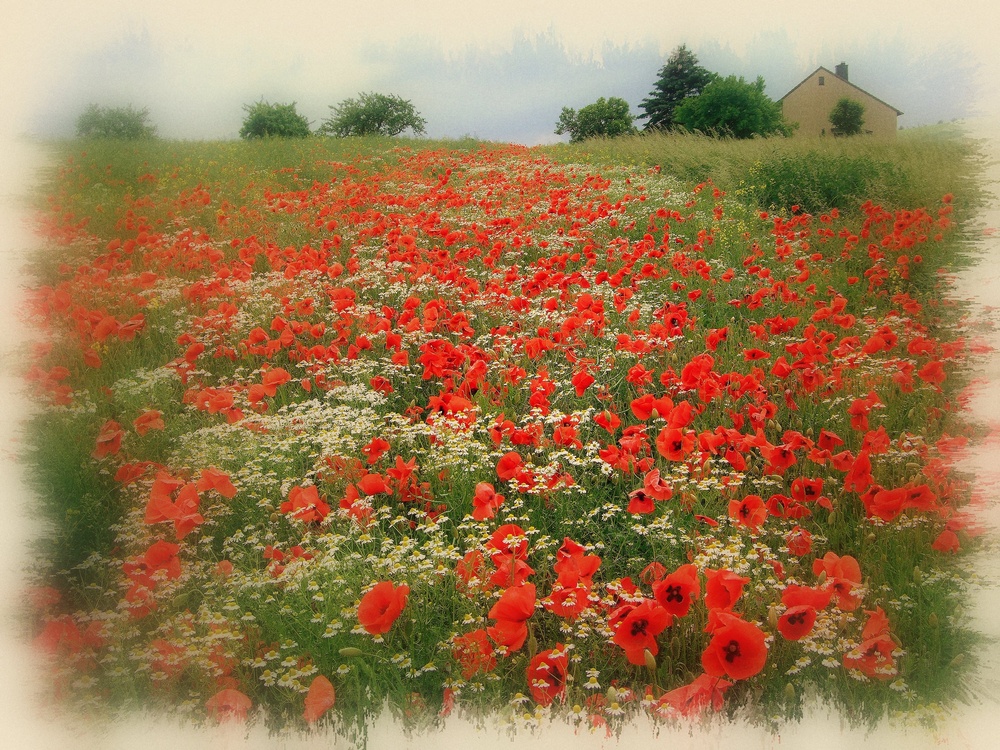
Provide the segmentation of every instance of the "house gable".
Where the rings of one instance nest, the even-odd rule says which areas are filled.
[[[897,118],[902,112],[848,81],[846,77],[846,65],[837,66],[844,71],[844,77],[821,66],[779,100],[786,120],[791,123],[798,123],[796,135],[817,136],[830,135],[832,126],[829,121],[829,113],[841,98],[848,98],[860,102],[864,107],[864,132],[877,136],[894,137],[897,129]]]

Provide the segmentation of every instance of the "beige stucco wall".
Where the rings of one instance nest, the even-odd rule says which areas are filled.
[[[827,117],[839,99],[846,97],[858,101],[864,106],[863,130],[879,137],[895,137],[897,129],[897,114],[896,110],[840,78],[830,71],[821,68],[781,100],[785,121],[799,124],[795,135],[813,136],[830,135],[832,127]],[[824,84],[818,85],[822,76]]]

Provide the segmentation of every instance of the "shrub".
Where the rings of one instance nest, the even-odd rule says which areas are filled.
[[[907,183],[906,173],[891,161],[878,159],[868,156],[850,156],[830,152],[811,151],[797,154],[775,154],[754,165],[748,170],[743,187],[763,209],[787,209],[794,204],[807,213],[820,213],[833,208],[844,209],[855,208],[868,199],[878,202],[891,198],[889,187],[898,190]]]
[[[240,137],[244,139],[251,139],[269,137],[307,137],[310,133],[309,123],[307,119],[296,111],[295,103],[287,104],[272,104],[262,100],[251,105],[243,105],[247,113],[240,131]]]
[[[409,129],[417,136],[425,133],[426,120],[420,116],[411,102],[394,95],[386,95],[374,93],[362,93],[355,99],[347,99],[334,106],[329,106],[333,114],[321,124],[318,132],[338,137],[375,135],[392,137],[397,136]]]
[[[636,132],[627,102],[621,98],[613,97],[606,99],[602,97],[594,103],[581,108],[578,112],[569,107],[564,107],[559,118],[555,133],[561,135],[568,132],[573,143],[594,137],[612,137],[629,134]]]
[[[82,138],[100,138],[134,140],[151,138],[155,137],[156,128],[148,122],[149,112],[147,108],[136,109],[129,105],[122,107],[105,107],[91,103],[78,118],[76,124],[76,135]]]

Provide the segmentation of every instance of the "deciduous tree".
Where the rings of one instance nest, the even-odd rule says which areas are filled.
[[[860,102],[844,97],[839,100],[831,111],[829,117],[832,127],[833,134],[837,136],[848,136],[861,134],[864,122],[864,107]]]
[[[601,97],[594,103],[586,106],[577,111],[568,107],[564,107],[557,122],[556,135],[569,134],[572,142],[579,142],[591,137],[612,137],[634,133],[636,129],[633,124],[634,119],[629,110],[629,105],[624,99],[613,97],[606,99]]]
[[[155,137],[156,128],[148,122],[149,112],[147,108],[135,109],[131,104],[124,107],[107,107],[94,104],[90,104],[78,118],[76,122],[76,133],[79,138],[112,138],[134,140],[151,138]]]
[[[421,117],[411,102],[395,95],[387,95],[375,93],[362,93],[355,99],[347,99],[330,108],[332,112],[330,117],[321,124],[318,132],[339,137],[376,135],[387,136],[398,136],[409,128],[416,136],[425,134],[426,119]]]
[[[295,103],[287,104],[272,104],[262,100],[251,105],[244,105],[247,115],[244,120],[240,132],[240,137],[244,139],[251,139],[269,137],[305,137],[310,134],[309,121],[296,111]]]
[[[791,130],[783,119],[780,105],[765,95],[763,77],[750,84],[741,77],[729,76],[725,78],[717,78],[707,85],[702,93],[697,96],[686,99],[674,111],[675,122],[686,129],[712,135],[743,139],[757,136],[778,135],[789,135]]]

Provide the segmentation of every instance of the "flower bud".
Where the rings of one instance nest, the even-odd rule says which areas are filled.
[[[645,666],[651,671],[655,671],[657,667],[657,663],[655,657],[649,649],[644,649],[644,653],[643,651]]]
[[[339,655],[346,657],[357,657],[363,655],[363,653],[361,649],[354,647],[344,647],[339,650]]]
[[[770,605],[768,612],[768,621],[769,625],[773,628],[777,627],[779,617],[776,605]]]

